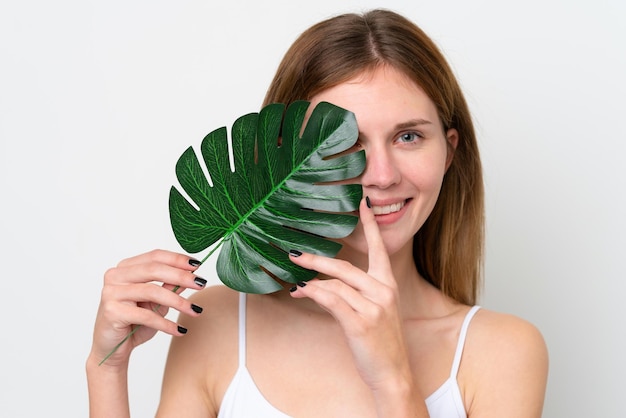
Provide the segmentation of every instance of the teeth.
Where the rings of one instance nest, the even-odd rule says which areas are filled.
[[[373,211],[375,215],[383,215],[399,211],[405,205],[405,201],[389,205],[381,206],[373,206]]]

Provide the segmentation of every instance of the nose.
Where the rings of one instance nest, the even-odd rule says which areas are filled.
[[[400,182],[401,178],[401,174],[399,170],[398,165],[394,163],[393,157],[389,150],[383,147],[374,147],[371,149],[366,149],[366,167],[361,177],[361,184],[365,187],[376,187],[382,189],[388,188]]]

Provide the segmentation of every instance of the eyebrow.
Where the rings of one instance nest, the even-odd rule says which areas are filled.
[[[432,125],[432,122],[424,119],[412,119],[410,120],[405,122],[399,123],[395,126],[395,129],[398,130],[405,129],[421,125]]]
[[[428,120],[419,118],[420,119],[411,119],[407,121],[398,123],[394,126],[393,131],[396,132],[401,130],[413,128],[417,127],[421,125],[433,125],[433,122]],[[362,131],[359,130],[359,137],[361,138],[365,137]]]

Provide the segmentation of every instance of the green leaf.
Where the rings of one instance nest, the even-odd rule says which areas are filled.
[[[227,130],[222,127],[208,134],[201,143],[202,159],[211,179],[211,186],[195,153],[191,147],[182,154],[176,165],[177,178],[187,197],[173,186],[170,191],[169,203],[171,224],[176,238],[185,251],[192,253],[203,251],[220,240],[217,273],[222,282],[233,289],[250,293],[268,293],[283,289],[275,278],[291,283],[312,279],[317,272],[304,269],[289,261],[288,251],[294,249],[334,257],[342,246],[333,240],[350,235],[359,219],[354,214],[363,195],[359,184],[327,184],[331,182],[356,178],[365,168],[365,156],[362,151],[336,155],[352,148],[358,138],[358,130],[354,115],[346,110],[325,102],[317,104],[301,134],[309,102],[297,101],[285,109],[284,104],[270,104],[259,112],[242,116],[232,125],[231,134],[234,170],[230,169]]]

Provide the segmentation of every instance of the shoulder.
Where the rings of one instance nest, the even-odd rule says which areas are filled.
[[[189,297],[189,301],[203,308],[202,314],[194,318],[184,315],[179,316],[179,323],[187,328],[188,332],[185,336],[173,339],[171,351],[179,349],[203,354],[199,356],[196,353],[196,359],[211,362],[215,359],[223,358],[228,353],[237,352],[233,348],[237,344],[239,293],[227,287],[219,285],[200,290]]]
[[[548,372],[548,350],[541,332],[530,322],[512,315],[480,309],[472,320],[467,337],[459,378],[464,383],[468,400],[466,406],[471,415],[488,417],[502,415],[511,416],[511,407],[519,405],[519,416],[541,416]]]
[[[194,318],[184,315],[179,315],[178,322],[189,330],[186,335],[172,338],[164,375],[161,400],[159,411],[167,417],[169,412],[177,411],[186,416],[212,416],[216,414],[218,402],[235,372],[237,367],[238,315],[238,307],[239,293],[221,285],[204,289],[195,293],[189,297],[189,301],[203,308],[202,314]],[[183,412],[179,401],[183,397],[186,401]]]
[[[545,349],[545,343],[542,335],[536,326],[525,320],[516,316],[508,314],[496,312],[481,308],[477,312],[471,323],[472,330],[471,334],[471,338],[481,345],[486,344],[495,348],[507,348],[514,351],[532,349],[537,349],[541,351]]]
[[[204,289],[195,293],[188,298],[190,302],[203,308],[202,314],[194,318],[184,315],[180,315],[178,319],[179,323],[188,329],[187,335],[179,338],[174,338],[174,342],[186,345],[192,345],[194,349],[198,349],[206,344],[213,348],[221,341],[228,340],[229,334],[235,336],[237,332],[237,326],[239,299],[239,293],[231,289],[224,286],[218,285]]]

